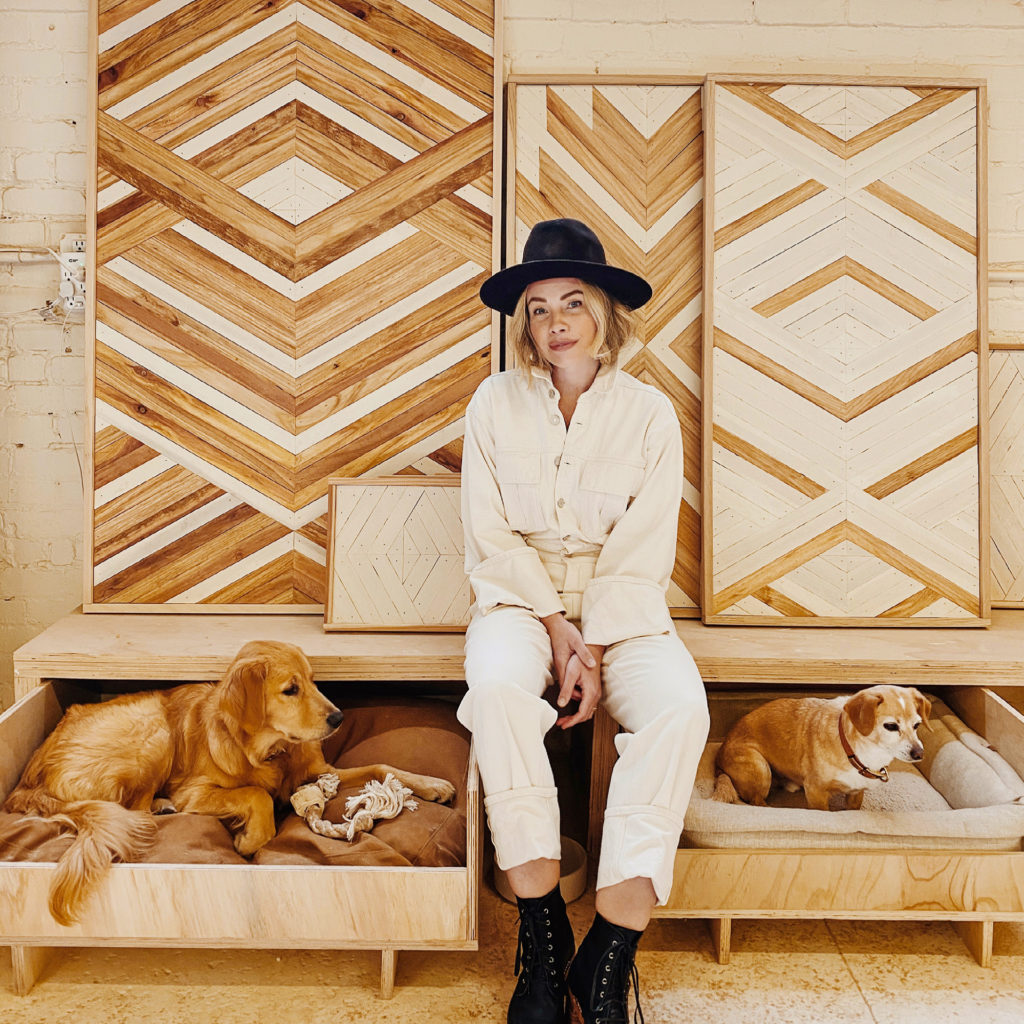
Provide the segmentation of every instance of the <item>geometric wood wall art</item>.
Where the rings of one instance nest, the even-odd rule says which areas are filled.
[[[376,0],[98,0],[94,38],[97,75],[93,246],[97,269],[91,383],[93,497],[87,527],[86,606],[91,609],[320,611],[326,595],[327,479],[334,476],[459,472],[463,413],[473,390],[491,370],[491,320],[476,291],[492,269],[495,73],[494,0],[381,3]]]
[[[984,335],[984,94],[978,83],[892,85],[720,77],[708,83],[708,309],[705,338],[705,571],[704,616],[709,623],[766,624],[980,625],[988,615],[988,545],[985,484],[987,388]]]
[[[367,480],[337,479],[330,480],[330,529],[328,551],[328,597],[323,628],[328,631],[347,630],[463,630],[468,623],[471,598],[469,580],[465,570],[459,477],[423,478],[397,476]]]
[[[544,84],[524,80],[510,86],[508,100],[510,124],[509,161],[514,167],[514,185],[508,197],[509,264],[519,261],[530,227],[539,220],[571,216],[591,225],[603,243],[608,262],[640,274],[653,285],[653,298],[640,310],[641,324],[636,342],[620,355],[619,367],[662,390],[673,403],[680,421],[684,453],[684,492],[679,511],[677,557],[667,599],[675,616],[699,615],[701,536],[701,334],[702,294],[703,140],[700,80],[661,80],[656,84],[618,83],[612,78],[546,80]]]
[[[1003,607],[1024,608],[1024,350],[1001,350],[990,353],[991,386],[990,391],[990,448],[992,539],[991,538],[993,603]]]

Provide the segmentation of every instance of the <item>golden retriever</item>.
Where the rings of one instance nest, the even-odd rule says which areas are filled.
[[[722,802],[764,805],[775,777],[791,792],[803,787],[809,808],[823,810],[860,809],[866,787],[888,782],[886,766],[895,759],[912,762],[923,758],[923,747],[916,733],[922,723],[927,723],[932,703],[915,688],[879,684],[849,696],[832,698],[783,698],[771,701],[744,716],[730,730],[716,756],[717,777],[713,798]]]
[[[448,801],[456,792],[450,782],[381,765],[339,770],[324,761],[320,743],[338,727],[344,715],[314,686],[311,665],[302,651],[292,644],[259,641],[244,645],[219,683],[187,684],[170,689],[122,696],[103,703],[72,706],[30,761],[3,809],[54,819],[77,834],[58,864],[50,887],[49,904],[53,917],[64,926],[77,920],[84,902],[114,860],[132,861],[156,838],[153,814],[168,811],[215,815],[234,829],[234,846],[241,855],[250,857],[275,835],[274,801],[286,803],[297,787],[325,773],[336,774],[342,787],[358,786],[391,773],[425,800]]]

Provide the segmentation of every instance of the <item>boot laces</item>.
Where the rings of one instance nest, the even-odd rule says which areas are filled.
[[[632,982],[635,999],[635,1007],[632,1024],[645,1024],[639,998],[639,978],[635,960],[635,953],[616,939],[612,943],[594,980],[593,990],[597,995],[592,1000],[595,1010],[594,1024],[629,1024],[628,1005],[629,986]]]
[[[547,908],[542,909],[543,918],[521,909],[519,913],[519,932],[513,973],[518,976],[517,990],[524,994],[530,991],[533,977],[539,970],[543,972],[545,983],[551,993],[557,995],[555,961],[553,941],[553,924]],[[542,933],[538,935],[538,925]]]

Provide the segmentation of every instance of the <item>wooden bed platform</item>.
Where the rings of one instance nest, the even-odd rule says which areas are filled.
[[[993,921],[1024,920],[1024,853],[947,856],[943,853],[679,850],[673,896],[658,915],[708,918],[721,962],[728,961],[731,921],[742,917],[916,918],[954,920],[979,963],[990,962]],[[39,688],[89,686],[89,680],[180,681],[217,679],[240,647],[253,638],[285,640],[299,645],[308,653],[318,680],[336,682],[394,681],[447,682],[463,680],[463,634],[324,633],[316,615],[74,614],[62,619],[14,653],[16,695],[20,702]],[[996,610],[989,629],[799,629],[704,625],[693,619],[675,623],[711,691],[722,688],[854,688],[885,682],[953,690],[972,727],[997,743],[1016,745],[1024,768],[1024,718],[1017,711],[1024,695],[1024,611]],[[389,994],[394,983],[396,947],[475,948],[476,893],[479,882],[479,844],[477,840],[465,875],[443,899],[459,922],[444,939],[388,943],[376,934],[361,939],[359,927],[335,943],[326,931],[312,945],[382,947],[382,993]],[[127,936],[61,938],[41,927],[38,934],[9,935],[18,991],[28,991],[44,962],[46,946],[136,944]],[[601,712],[594,720],[589,848],[597,854],[608,781],[614,761],[615,722]],[[206,920],[195,936],[152,934],[140,944],[169,945],[303,946],[299,936],[264,932],[254,939]],[[159,883],[152,865],[135,880],[126,864],[125,883]],[[54,723],[55,701],[49,697],[37,703]],[[46,870],[44,865],[12,869],[28,876]],[[295,900],[311,898],[296,878]],[[45,728],[41,709],[38,715],[29,732]],[[6,762],[3,774],[9,777],[16,765]],[[30,889],[42,891],[33,876]]]

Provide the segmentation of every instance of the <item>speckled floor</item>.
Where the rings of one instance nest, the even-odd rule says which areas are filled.
[[[948,923],[734,921],[732,963],[716,965],[704,922],[654,921],[643,939],[638,960],[646,1024],[946,1024],[1020,1024],[1024,1019],[1024,926],[998,925],[993,969],[979,968]],[[480,906],[481,947],[477,953],[400,953],[396,993],[389,1002],[378,999],[379,955],[367,952],[324,952],[119,949],[68,950],[52,961],[28,997],[13,996],[9,957],[0,957],[0,1020],[5,1024],[151,1024],[187,1021],[214,1024],[295,1024],[504,1022],[514,949],[515,910],[484,886]],[[569,908],[579,937],[593,913],[590,893]]]

